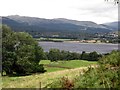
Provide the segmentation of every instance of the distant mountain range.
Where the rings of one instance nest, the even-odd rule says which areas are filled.
[[[2,18],[2,23],[5,24],[6,24],[11,27],[14,31],[21,31],[32,32],[30,31],[37,32],[79,32],[96,33],[105,33],[110,32],[114,30],[118,30],[118,26],[117,24],[119,23],[115,22],[102,24],[97,24],[93,22],[89,21],[83,21],[71,20],[63,18],[50,19],[46,19],[33,17],[20,16],[16,15],[11,15],[13,16],[0,17],[1,20]]]
[[[108,27],[113,29],[113,30],[117,29],[115,30],[120,30],[120,21],[118,22],[117,20],[116,22],[104,23],[104,25],[108,26]]]

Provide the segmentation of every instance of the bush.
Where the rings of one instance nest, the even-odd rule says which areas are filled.
[[[94,52],[89,53],[89,60],[92,61],[98,61],[99,57],[98,59],[99,55],[97,54],[98,53],[94,51]]]
[[[120,77],[119,79],[120,75],[120,51],[114,51],[110,53],[110,55],[105,56],[99,60],[99,64],[97,68],[94,68],[90,67],[84,74],[79,77],[75,78],[77,79],[76,84],[76,88],[119,88],[120,84]]]
[[[86,53],[84,50],[81,55],[81,59],[83,60],[94,61],[98,61],[100,57],[101,59],[102,55],[97,53],[98,52],[93,51],[95,52]]]
[[[34,73],[38,72],[42,73],[46,72],[46,71],[43,66],[43,64],[38,65],[38,64],[34,66],[33,74]]]
[[[60,50],[58,49],[50,49],[49,51],[48,58],[49,60],[54,61],[60,60]]]

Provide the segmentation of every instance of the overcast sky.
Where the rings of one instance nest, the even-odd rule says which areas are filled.
[[[116,4],[115,6],[113,2],[105,2],[105,0],[0,0],[0,16],[16,15],[27,16],[43,18],[51,19],[54,18],[64,18],[76,20],[83,21],[92,21],[100,24],[101,23],[111,22],[119,20],[118,19],[118,7]]]

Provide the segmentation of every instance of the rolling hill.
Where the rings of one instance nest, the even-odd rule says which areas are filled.
[[[108,27],[113,29],[114,30],[120,30],[120,21],[116,21],[114,22],[104,23],[104,25],[108,26]]]
[[[9,26],[15,31],[19,31],[34,32],[78,32],[93,33],[105,33],[110,32],[113,28],[108,27],[104,25],[100,25],[90,21],[83,21],[71,20],[63,18],[49,19],[40,18],[32,17],[23,16],[15,15],[11,15],[13,16],[8,16],[4,17],[3,15],[2,19],[2,23],[5,24],[7,24]]]

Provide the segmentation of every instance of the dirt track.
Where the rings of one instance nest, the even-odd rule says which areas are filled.
[[[67,67],[63,66],[52,65],[44,64],[45,67],[53,67],[62,68],[69,69],[73,69],[71,67]]]

